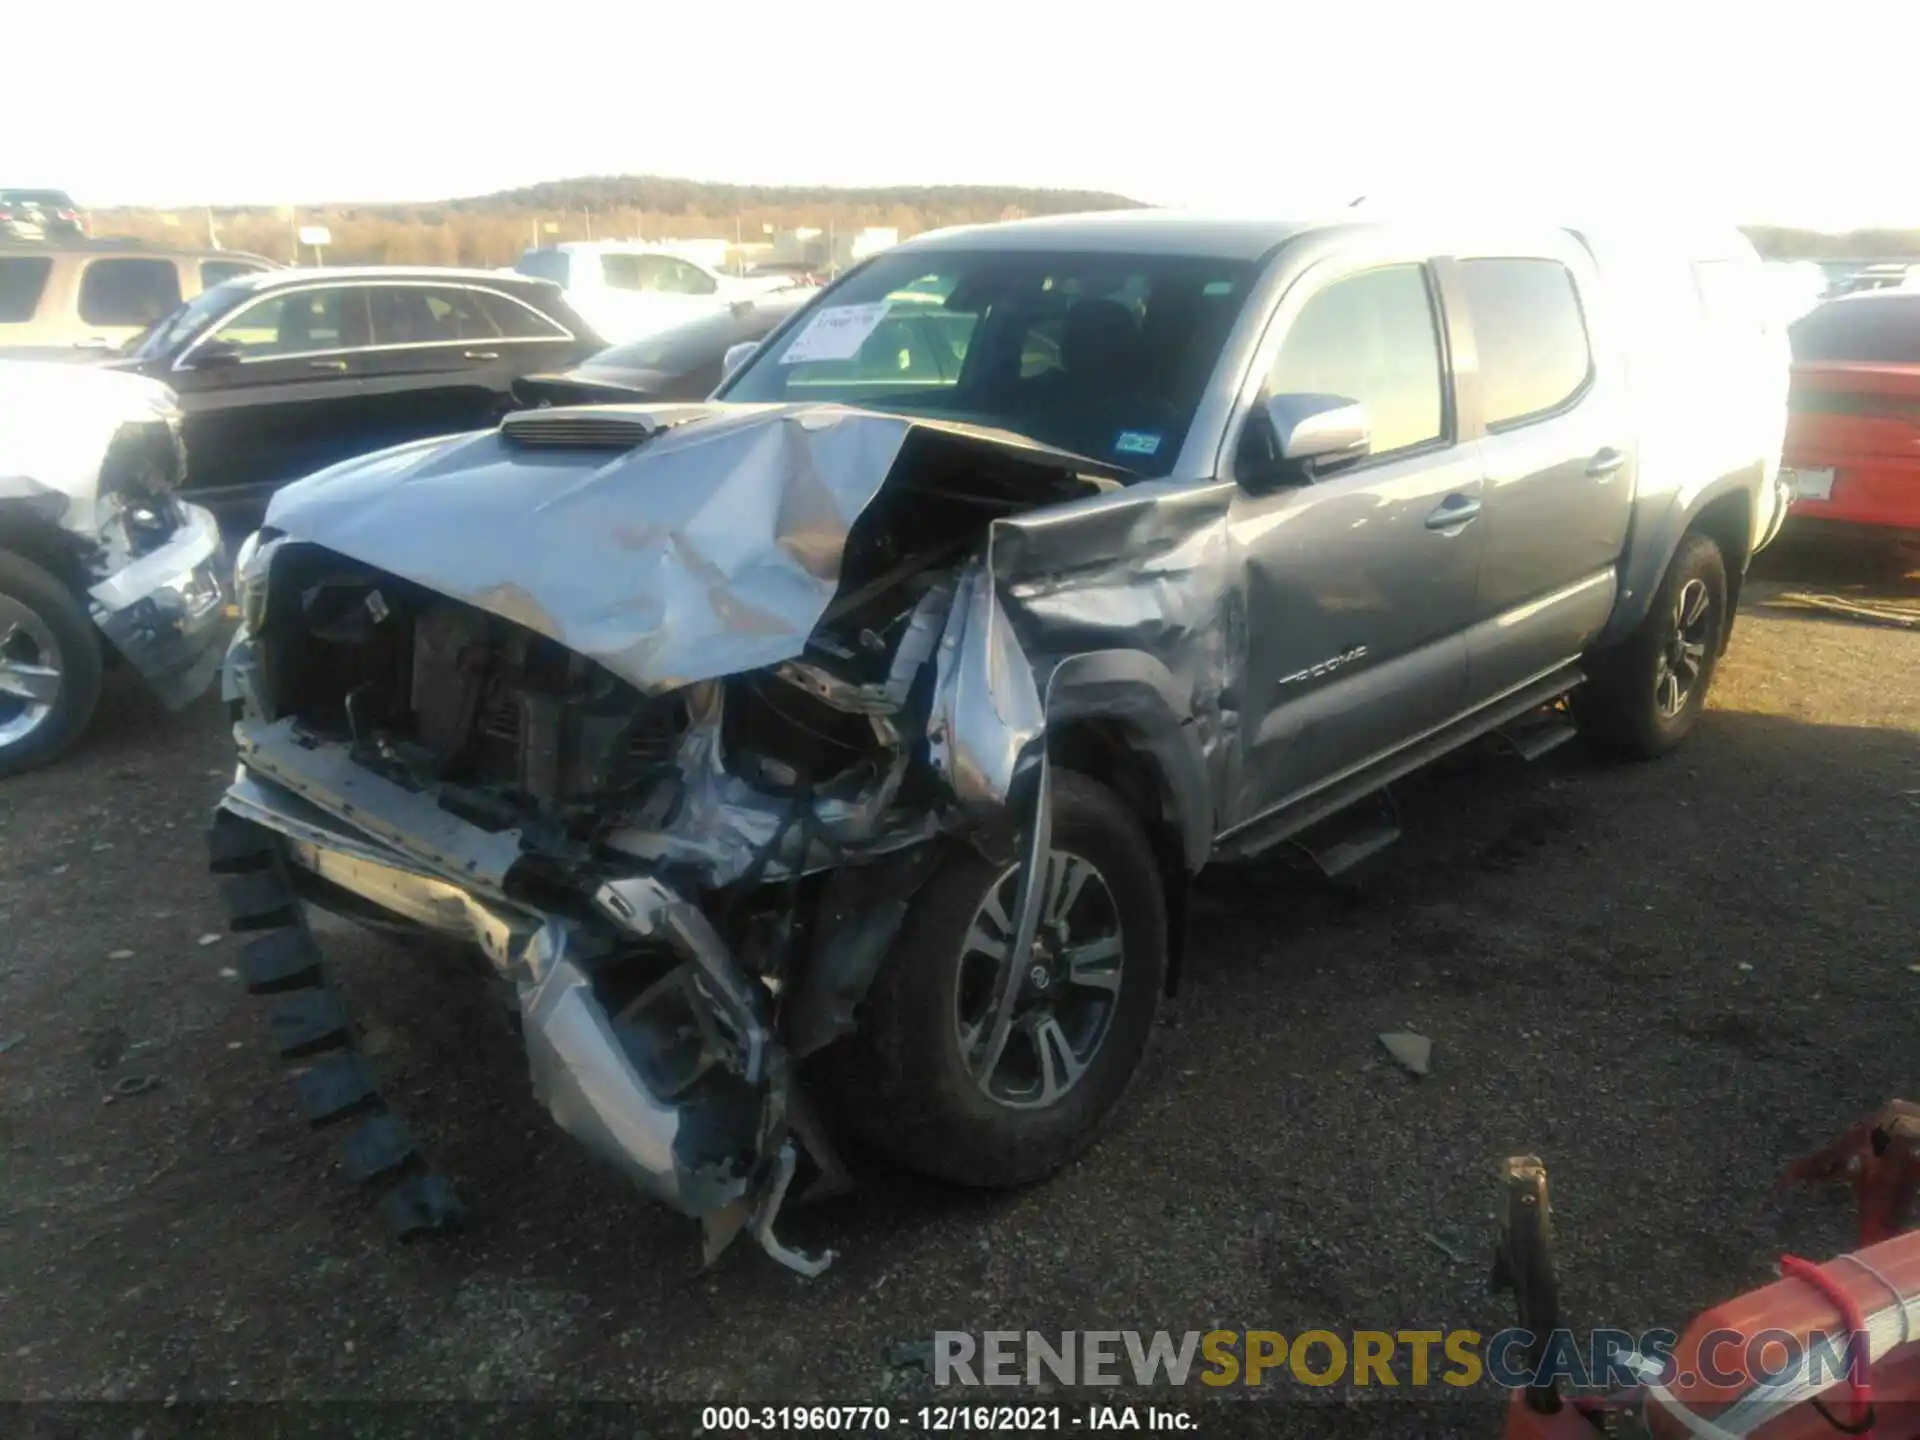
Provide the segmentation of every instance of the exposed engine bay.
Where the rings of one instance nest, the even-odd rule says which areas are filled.
[[[988,555],[993,521],[1118,489],[1104,466],[1001,437],[840,410],[829,429],[805,412],[749,416],[732,431],[754,455],[803,426],[853,442],[859,462],[838,468],[865,496],[811,494],[827,467],[782,465],[782,489],[755,502],[791,525],[779,549],[811,583],[786,594],[789,640],[753,610],[765,597],[720,578],[724,530],[701,534],[704,516],[676,509],[671,466],[622,478],[646,492],[625,536],[630,552],[659,556],[682,591],[648,598],[680,638],[712,622],[711,643],[663,662],[645,640],[606,639],[605,610],[586,625],[603,643],[576,645],[552,598],[577,579],[558,568],[548,589],[443,583],[430,566],[381,565],[378,546],[313,540],[294,486],[238,564],[244,627],[230,654],[225,693],[235,703],[242,770],[223,806],[230,817],[275,833],[305,899],[352,913],[382,911],[473,938],[516,990],[537,1093],[562,1125],[665,1201],[704,1220],[709,1258],[745,1227],[778,1259],[810,1274],[827,1263],[785,1249],[770,1228],[797,1163],[788,1066],[853,1029],[856,1002],[884,958],[906,901],[945,843],[969,843],[1011,862],[1044,844],[1044,760],[1035,676],[997,608]],[[550,515],[614,457],[692,443],[709,425],[651,428],[625,411],[536,411],[511,420],[466,483],[487,486],[486,464],[521,467],[527,449],[551,451],[558,473],[537,513]],[[776,659],[734,671],[728,649],[738,636]],[[851,519],[835,538],[823,509]]]

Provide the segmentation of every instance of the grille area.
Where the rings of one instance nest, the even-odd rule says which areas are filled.
[[[647,697],[600,666],[546,638],[455,602],[439,601],[415,617],[411,650],[411,706],[416,739],[438,756],[441,777],[519,803],[529,802],[553,819],[583,818],[611,797],[629,792],[653,766],[672,759],[688,723],[685,703],[677,696]]]

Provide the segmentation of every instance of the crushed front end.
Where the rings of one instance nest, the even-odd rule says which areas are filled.
[[[276,910],[266,865],[305,901],[364,919],[431,929],[475,942],[517,997],[535,1093],[560,1125],[662,1202],[704,1222],[709,1260],[745,1228],[779,1261],[810,1275],[829,1262],[784,1248],[772,1228],[803,1151],[830,1172],[833,1160],[794,1083],[794,1064],[845,1033],[916,886],[955,837],[1014,856],[1032,842],[1040,731],[1033,675],[995,605],[986,556],[993,519],[1101,491],[1075,459],[857,411],[640,412],[534,411],[492,434],[357,461],[285,492],[236,567],[243,618],[224,674],[240,759],[215,838],[228,860],[237,923]],[[304,930],[264,964],[263,984],[313,964]]]
[[[214,515],[179,498],[189,459],[182,437],[181,414],[172,391],[143,377],[64,365],[0,361],[0,522],[38,541],[27,553],[57,556],[56,574],[70,585],[113,650],[135,670],[167,708],[179,710],[204,694],[219,671],[224,626],[223,544]]]

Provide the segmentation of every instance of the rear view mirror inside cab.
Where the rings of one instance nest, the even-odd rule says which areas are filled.
[[[1293,393],[1266,397],[1245,425],[1236,464],[1236,475],[1253,489],[1307,483],[1368,455],[1372,431],[1364,405],[1344,396]]]

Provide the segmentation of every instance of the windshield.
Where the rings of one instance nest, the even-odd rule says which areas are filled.
[[[191,301],[179,307],[135,339],[127,352],[136,359],[153,359],[169,354],[192,339],[213,320],[238,304],[249,292],[245,287],[222,285],[206,291]]]
[[[1868,297],[1827,302],[1800,318],[1787,331],[1795,360],[1907,364],[1920,363],[1920,293],[1882,293]]]
[[[755,356],[723,391],[722,399],[745,402],[823,401],[993,426],[1156,478],[1171,470],[1229,329],[1243,306],[1254,268],[1250,262],[1164,256],[989,251],[883,255],[856,273]]]

